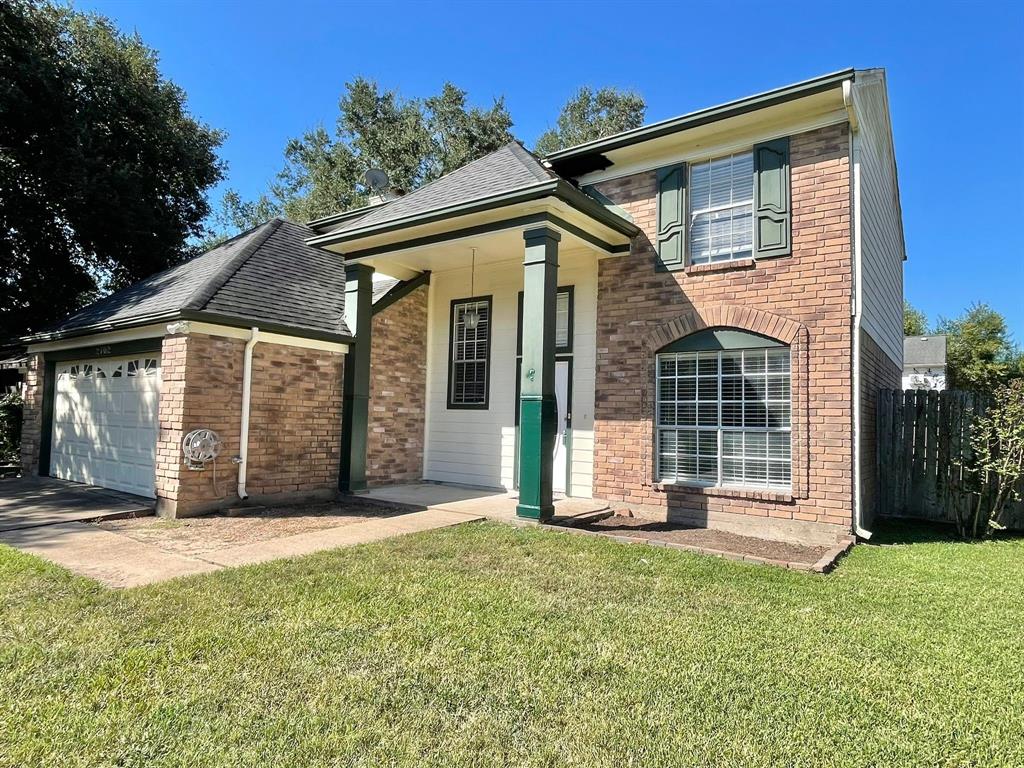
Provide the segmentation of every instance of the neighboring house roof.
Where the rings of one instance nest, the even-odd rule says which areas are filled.
[[[904,338],[904,367],[937,367],[946,365],[947,340],[945,335],[931,335],[927,336],[910,336]]]
[[[313,231],[277,217],[226,242],[193,259],[152,276],[80,310],[56,326],[25,339],[36,342],[176,319],[193,319],[246,327],[252,325],[268,331],[331,340],[344,340],[352,336],[344,321],[345,269],[339,256],[304,244]]]

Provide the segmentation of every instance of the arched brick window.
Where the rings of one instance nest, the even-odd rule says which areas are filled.
[[[681,482],[708,486],[789,490],[792,484],[791,412],[792,408],[790,347],[776,340],[737,329],[709,328],[679,339],[657,351],[655,419],[655,480],[666,483]]]

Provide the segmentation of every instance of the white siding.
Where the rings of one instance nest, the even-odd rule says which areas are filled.
[[[861,306],[863,327],[897,365],[902,365],[903,330],[903,270],[904,242],[892,138],[884,78],[879,72],[858,72],[854,93],[858,128],[853,137],[853,151],[859,198],[859,247],[862,264]]]
[[[470,297],[470,271],[468,267],[431,273],[430,291],[425,468],[424,477],[428,480],[512,489],[514,485],[515,443],[516,340],[518,295],[523,286],[522,256],[518,254],[507,262],[477,266],[473,291],[476,296],[492,296],[492,328],[489,408],[485,410],[448,409],[447,404],[450,302]],[[572,496],[591,497],[593,481],[593,436],[596,346],[596,258],[591,254],[560,253],[559,286],[574,285],[574,312],[571,474],[569,492]]]

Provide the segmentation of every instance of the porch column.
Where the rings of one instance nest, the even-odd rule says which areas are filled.
[[[366,490],[366,459],[370,386],[370,364],[372,344],[372,287],[373,269],[364,265],[350,265],[345,269],[347,277],[345,311],[346,320],[356,340],[344,360],[341,449],[339,476],[339,490],[344,493],[354,493]]]
[[[520,425],[519,498],[516,516],[547,521],[553,514],[552,480],[553,476],[553,453],[557,422],[557,411],[555,389],[555,330],[559,232],[546,226],[524,232],[525,245],[521,380],[520,385]]]

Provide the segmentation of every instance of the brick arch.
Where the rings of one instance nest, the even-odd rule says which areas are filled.
[[[655,360],[657,351],[676,340],[708,328],[729,328],[760,334],[790,346],[791,375],[792,499],[808,498],[809,482],[809,332],[804,324],[767,311],[735,305],[709,307],[702,311],[688,311],[650,330],[642,339],[648,371],[641,387],[641,404],[644,424],[650,437],[642,451],[645,467],[645,482],[652,485],[655,474],[654,460],[656,380]]]
[[[725,327],[746,331],[771,338],[791,346],[798,342],[801,334],[807,331],[805,326],[793,320],[762,310],[736,305],[727,305],[708,308],[702,312],[688,311],[649,331],[642,340],[647,351],[655,351],[679,339],[708,328]]]

